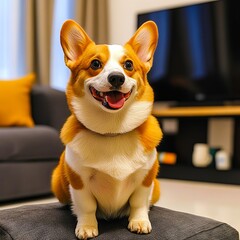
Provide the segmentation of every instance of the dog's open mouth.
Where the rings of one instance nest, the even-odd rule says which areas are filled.
[[[109,109],[116,110],[122,108],[126,100],[130,97],[132,90],[127,93],[123,93],[119,91],[115,91],[101,92],[97,90],[93,87],[91,85],[90,90],[90,91],[92,95],[94,98],[102,103],[102,105]]]

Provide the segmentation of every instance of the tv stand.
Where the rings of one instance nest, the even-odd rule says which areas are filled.
[[[153,110],[153,115],[157,116],[158,117],[202,117],[227,116],[240,116],[240,105],[234,106],[201,106],[195,107],[197,106],[181,107],[175,107],[163,105],[160,103],[156,102],[154,105]]]
[[[178,123],[178,129],[177,133],[164,133],[164,138],[157,151],[164,151],[175,152],[177,155],[177,165],[161,165],[160,177],[186,180],[190,180],[210,182],[232,184],[240,184],[240,150],[238,144],[240,140],[240,106],[215,106],[193,107],[171,107],[165,106],[159,103],[155,103],[153,109],[153,115],[155,115],[161,124],[168,119],[175,119]],[[234,122],[233,150],[232,165],[231,170],[223,171],[216,170],[215,165],[205,168],[197,168],[192,165],[192,154],[194,143],[207,143],[208,135],[208,122],[210,118],[231,118]]]
[[[218,101],[186,101],[188,102],[182,101],[184,102],[180,101],[174,101],[172,105],[172,107],[211,107],[209,106],[215,107],[231,105],[234,105],[230,102]]]

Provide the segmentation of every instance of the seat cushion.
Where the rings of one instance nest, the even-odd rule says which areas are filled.
[[[237,231],[227,224],[210,219],[157,207],[153,207],[149,214],[153,229],[151,233],[147,235],[139,235],[128,231],[127,228],[128,220],[125,218],[118,220],[107,221],[103,220],[99,220],[99,236],[93,239],[100,240],[122,240],[126,239],[137,240],[149,240],[153,239],[162,240],[182,240],[186,239],[191,240],[204,240],[208,239],[215,240],[239,240],[239,235]],[[61,239],[76,240],[75,233],[76,218],[73,216],[69,207],[61,205],[57,203],[51,204],[27,206],[13,209],[0,211],[0,240],[17,240]]]
[[[59,138],[59,134],[57,130],[51,127],[37,125],[33,128],[23,127],[8,127],[0,128],[0,161],[18,161],[41,160],[58,159],[63,149],[63,146]]]
[[[25,198],[29,198],[42,196],[51,194],[51,177],[53,170],[56,166],[58,162],[57,158],[56,160],[50,160],[42,161],[44,160],[25,161],[27,162],[18,161],[12,162],[4,161],[0,163],[0,186],[1,184],[0,193],[0,204],[3,202],[19,200]]]

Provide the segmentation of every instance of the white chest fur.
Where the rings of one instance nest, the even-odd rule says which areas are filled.
[[[139,169],[143,169],[147,170],[151,168],[155,159],[156,155],[156,151],[149,152],[145,152],[144,148],[140,142],[138,134],[136,130],[130,132],[125,134],[118,135],[113,137],[109,136],[104,136],[87,130],[83,130],[74,137],[74,138],[66,147],[66,160],[72,169],[76,172],[81,176],[81,171],[83,167],[94,169],[98,171],[106,174],[118,180],[123,180],[125,179]]]
[[[104,136],[85,130],[77,134],[73,140],[66,147],[66,160],[70,167],[81,176],[84,186],[84,190],[92,193],[98,203],[98,211],[100,217],[110,217],[123,216],[127,214],[129,210],[128,201],[133,192],[140,186],[145,176],[154,163],[156,156],[156,149],[149,153],[146,153],[139,139],[137,131],[133,131],[128,133],[112,137],[108,136]]]
[[[145,170],[139,170],[125,179],[121,181],[114,178],[104,173],[97,171],[92,170],[88,183],[86,186],[86,191],[90,191],[97,201],[98,205],[98,209],[97,213],[100,218],[123,217],[121,216],[129,215],[129,206],[128,202],[130,197],[139,185],[140,185],[145,174]]]

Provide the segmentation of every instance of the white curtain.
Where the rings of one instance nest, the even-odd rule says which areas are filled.
[[[65,65],[63,52],[60,43],[60,30],[63,23],[66,19],[73,19],[74,17],[74,10],[73,12],[75,0],[55,0],[55,3],[53,17],[53,29],[51,43],[52,48],[51,49],[51,69],[50,73],[51,85],[54,88],[61,90],[65,90],[67,81],[68,81],[70,75],[70,71],[68,69]]]
[[[26,71],[26,66],[25,43],[26,39],[25,18],[26,1],[20,0],[1,0],[0,3],[0,56],[0,80],[6,79],[6,80],[19,77],[25,75]]]

